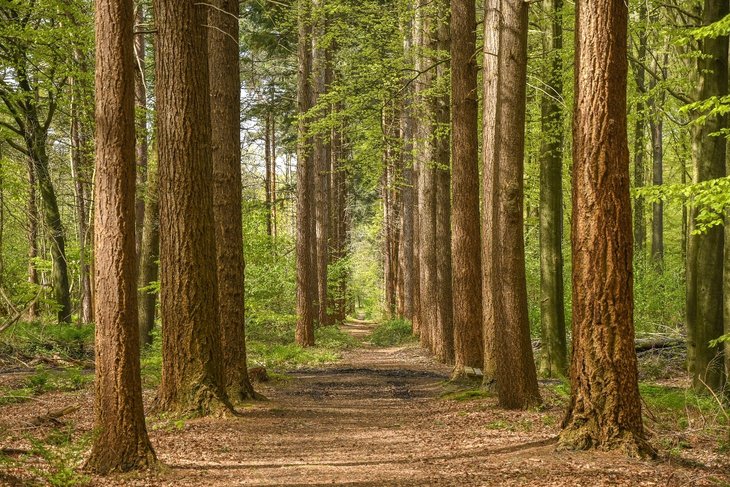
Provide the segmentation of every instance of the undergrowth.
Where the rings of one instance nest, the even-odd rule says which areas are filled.
[[[384,322],[378,325],[373,331],[369,339],[370,343],[377,346],[393,346],[403,344],[415,340],[410,322],[402,319],[392,319]]]

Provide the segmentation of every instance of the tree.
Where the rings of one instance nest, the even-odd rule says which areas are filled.
[[[584,449],[592,448],[621,449],[632,455],[644,455],[651,451],[644,437],[638,383],[637,361],[634,346],[631,212],[626,109],[627,57],[627,5],[621,0],[578,0],[576,15],[575,61],[576,73],[573,136],[573,214],[572,218],[573,272],[573,349],[571,365],[571,398],[560,439],[562,445],[569,448]]]
[[[133,39],[133,5],[131,0],[96,0],[96,120],[95,225],[96,334],[95,359],[95,435],[87,467],[98,473],[121,472],[151,467],[156,461],[155,454],[148,439],[143,412],[136,299],[135,206],[135,157]]]
[[[473,0],[452,0],[450,21],[451,39],[451,97],[452,109],[451,132],[452,154],[452,177],[451,188],[453,201],[452,214],[452,248],[454,343],[455,358],[454,377],[463,374],[464,366],[483,368],[481,247],[479,203],[478,134],[477,66],[476,61],[476,6]]]
[[[495,120],[488,126],[495,129],[492,138],[485,142],[485,150],[492,153],[486,171],[492,171],[490,200],[491,224],[488,228],[491,248],[491,276],[488,302],[493,307],[492,316],[494,323],[489,327],[494,331],[495,375],[499,404],[506,408],[525,408],[539,404],[540,399],[529,331],[523,228],[523,207],[524,133],[526,110],[527,32],[528,5],[520,0],[502,0],[498,10],[502,17],[498,27],[499,47],[497,61],[496,105]]]
[[[150,287],[159,279],[159,268],[158,264],[159,254],[159,204],[157,192],[158,188],[157,179],[157,163],[153,160],[147,165],[147,174],[145,198],[145,210],[142,241],[139,257],[139,315],[140,341],[144,346],[152,343],[152,331],[154,327],[156,311],[157,291]]]
[[[160,222],[160,260],[161,312],[163,328],[162,377],[156,404],[158,410],[186,414],[204,415],[221,406],[230,407],[224,384],[218,309],[218,296],[216,270],[216,248],[213,203],[213,169],[211,155],[211,133],[208,65],[199,61],[207,58],[206,31],[206,6],[193,1],[155,0],[154,7],[157,23],[156,81],[157,121],[159,154],[158,171]]]
[[[544,9],[548,19],[548,25],[543,34],[543,49],[545,53],[546,87],[541,103],[540,190],[540,297],[542,350],[540,360],[540,374],[547,377],[565,376],[567,370],[567,351],[565,325],[562,242],[563,238],[563,204],[562,185],[563,145],[563,116],[561,101],[563,96],[562,35],[562,0],[544,0]]]
[[[296,229],[297,314],[296,341],[300,346],[314,346],[314,310],[313,306],[315,286],[314,271],[317,262],[312,260],[312,248],[314,244],[314,236],[312,232],[313,212],[312,200],[314,184],[313,162],[310,141],[308,135],[309,129],[306,114],[312,106],[312,95],[311,78],[312,68],[311,9],[310,0],[297,0],[298,41],[297,108],[299,118],[297,134],[297,196]]]
[[[724,237],[722,227],[716,226],[701,232],[694,232],[696,219],[701,209],[695,206],[691,210],[691,221],[687,255],[687,304],[688,360],[695,390],[705,390],[707,386],[717,390],[722,389],[725,379],[720,346],[710,346],[710,341],[723,335],[723,255]],[[694,127],[692,137],[693,183],[725,177],[726,151],[726,137],[711,136],[727,126],[727,116],[722,114],[710,114]],[[698,87],[697,100],[703,100],[728,95],[728,36],[720,36],[701,39],[701,55],[697,59]],[[728,12],[728,3],[720,0],[705,0],[702,15],[702,25],[709,25],[724,18]]]
[[[218,301],[225,384],[231,399],[246,400],[254,397],[254,391],[248,376],[245,334],[244,267],[242,219],[242,202],[240,124],[240,99],[241,85],[239,67],[239,49],[236,41],[239,37],[239,5],[237,0],[214,0],[208,10],[208,25],[213,26],[208,35],[208,59],[210,86],[213,174],[213,210],[215,225]]]
[[[638,17],[638,41],[636,62],[632,63],[635,81],[639,95],[635,104],[634,153],[634,185],[637,189],[645,186],[645,162],[646,104],[642,96],[646,90],[646,70],[644,66],[646,61],[648,40],[647,25],[647,2],[642,0],[639,4]],[[635,251],[639,258],[643,258],[646,250],[646,237],[645,206],[644,197],[640,195],[634,199],[634,211],[633,226]]]

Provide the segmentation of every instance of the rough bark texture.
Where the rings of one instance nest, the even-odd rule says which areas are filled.
[[[436,293],[438,292],[436,262],[436,198],[434,174],[434,144],[433,135],[434,125],[432,108],[427,91],[432,87],[434,78],[433,69],[427,69],[434,61],[429,51],[435,47],[431,9],[420,8],[416,14],[420,19],[417,35],[419,47],[416,69],[423,72],[416,84],[416,97],[419,113],[417,118],[416,157],[419,168],[418,198],[419,240],[419,281],[420,341],[423,346],[433,350],[434,331],[437,325],[437,306]]]
[[[722,347],[710,347],[708,342],[721,336],[724,328],[722,307],[723,283],[722,263],[724,250],[724,233],[721,227],[714,227],[700,234],[692,234],[694,223],[700,209],[695,207],[691,211],[690,233],[687,260],[687,307],[688,354],[694,387],[701,392],[708,387],[719,390],[723,387],[725,380],[722,352]],[[727,116],[713,116],[694,128],[692,150],[694,183],[725,176],[726,152],[726,137],[710,136],[727,126]],[[701,40],[702,57],[698,58],[699,81],[697,99],[704,100],[714,96],[725,96],[728,91],[728,37]],[[704,0],[703,25],[708,25],[721,19],[728,13],[728,2],[720,0]]]
[[[485,385],[490,385],[494,382],[496,374],[496,358],[495,339],[497,331],[493,290],[498,277],[495,273],[495,240],[493,231],[496,211],[495,202],[495,169],[500,147],[495,143],[500,120],[498,89],[498,75],[499,69],[501,16],[500,9],[501,0],[486,0],[484,21],[483,96],[483,141],[482,145],[483,155],[482,241],[482,272],[483,348],[484,359],[483,372]]]
[[[149,286],[159,278],[159,268],[158,264],[159,254],[159,205],[157,193],[158,186],[157,181],[157,163],[148,164],[147,172],[148,172],[146,184],[145,205],[146,210],[143,225],[143,234],[141,250],[139,257],[139,324],[141,344],[147,345],[152,343],[152,332],[155,323],[157,292],[149,289]]]
[[[239,0],[211,0],[211,5],[208,9],[208,25],[213,27],[208,31],[208,57],[210,92],[211,142],[213,165],[213,210],[215,229],[219,319],[225,384],[230,398],[235,401],[253,399],[254,391],[248,376],[245,329],[244,280],[245,265],[243,251],[240,123],[240,102],[241,84],[239,68],[239,49],[237,40],[239,36]]]
[[[451,98],[452,110],[451,131],[452,153],[452,182],[451,187],[453,202],[452,213],[453,311],[455,377],[463,374],[464,366],[483,368],[483,339],[481,245],[479,203],[478,130],[477,68],[476,57],[476,3],[469,0],[452,0],[450,25],[451,37]]]
[[[437,305],[437,325],[435,331],[434,350],[438,359],[447,364],[454,364],[454,343],[452,277],[451,228],[451,168],[450,133],[450,92],[445,89],[448,85],[449,63],[443,61],[449,55],[450,43],[449,21],[450,11],[448,0],[437,0],[435,5],[437,23],[435,45],[439,64],[436,69],[437,83],[443,91],[438,92],[432,102],[433,106],[435,130],[434,139],[434,156],[435,162],[434,179],[436,206],[436,225],[435,231],[436,255],[437,292],[435,297]]]
[[[642,455],[651,451],[644,438],[638,383],[637,361],[634,349],[632,243],[628,144],[626,126],[627,40],[627,7],[623,0],[579,0],[577,4],[575,61],[576,71],[573,135],[574,140],[572,240],[573,252],[573,351],[571,365],[571,398],[560,439],[563,447],[579,449],[622,449],[630,455]]]
[[[563,148],[563,116],[561,101],[563,97],[562,34],[562,0],[544,0],[544,7],[549,23],[544,32],[543,45],[546,64],[546,89],[541,101],[541,124],[542,136],[540,150],[540,250],[541,290],[540,297],[542,346],[540,360],[540,372],[542,376],[549,377],[565,376],[567,372],[567,352],[565,323],[562,244],[563,236],[563,203],[562,180]]]
[[[131,0],[96,0],[96,113],[95,232],[96,328],[95,351],[95,433],[87,468],[102,474],[148,468],[155,463],[155,455],[148,438],[144,418],[140,370],[137,313],[135,232],[134,81],[132,41],[133,31],[133,6]]]
[[[208,414],[222,405],[230,408],[224,384],[219,321],[216,267],[216,248],[213,203],[213,171],[212,164],[208,64],[200,60],[207,59],[206,31],[206,6],[191,0],[156,0],[154,4],[157,22],[156,89],[159,158],[158,167],[159,175],[161,307],[163,329],[163,357],[162,378],[156,405],[159,411],[198,415]]]
[[[500,54],[498,60],[498,116],[500,121],[496,129],[495,143],[497,155],[494,160],[494,183],[492,235],[493,271],[497,277],[492,280],[492,295],[497,332],[495,337],[496,363],[496,383],[500,406],[507,408],[526,408],[540,403],[535,365],[531,345],[528,312],[524,252],[523,195],[524,149],[524,137],[526,102],[527,32],[527,15],[528,5],[521,0],[501,0]]]
[[[312,250],[315,238],[312,232],[313,212],[313,185],[314,180],[313,161],[308,133],[308,124],[304,115],[312,107],[310,78],[312,70],[311,47],[311,8],[309,0],[297,0],[298,28],[298,64],[297,87],[297,103],[299,118],[297,137],[297,189],[296,234],[297,310],[296,342],[302,346],[314,346],[314,319],[315,277],[312,272],[316,262],[312,261]]]

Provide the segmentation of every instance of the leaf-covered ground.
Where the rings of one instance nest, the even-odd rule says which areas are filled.
[[[658,461],[630,460],[618,454],[598,452],[556,452],[555,443],[565,399],[550,385],[543,385],[544,409],[525,412],[509,412],[496,408],[496,399],[468,387],[446,383],[450,369],[437,363],[415,345],[378,348],[368,345],[347,351],[338,363],[294,371],[258,387],[270,400],[246,407],[241,418],[211,418],[191,420],[149,419],[151,440],[164,467],[155,473],[86,479],[66,471],[72,482],[103,486],[224,486],[247,485],[292,486],[308,485],[457,486],[594,486],[609,485],[707,486],[730,485],[730,458],[705,442],[678,449],[664,448]],[[3,448],[33,449],[21,430],[32,418],[48,410],[78,403],[80,409],[62,420],[73,427],[74,444],[92,427],[92,392],[88,388],[83,391],[48,393],[39,400],[1,406],[0,419],[6,435]],[[82,457],[81,453],[63,458],[49,454],[45,460],[33,454],[1,463],[0,485],[62,484],[57,478]],[[661,447],[673,440],[654,424],[653,442]],[[371,324],[349,325],[349,331],[362,338],[371,330]],[[38,438],[60,429],[56,424],[54,428],[25,430]],[[44,475],[32,470],[35,461]],[[145,393],[149,401],[154,391]]]

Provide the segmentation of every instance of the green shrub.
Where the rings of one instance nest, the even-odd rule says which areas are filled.
[[[390,320],[380,324],[374,329],[369,341],[376,346],[393,346],[407,343],[414,340],[412,326],[409,321],[401,319]]]

